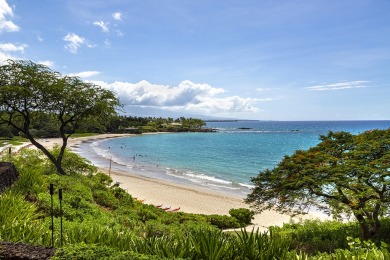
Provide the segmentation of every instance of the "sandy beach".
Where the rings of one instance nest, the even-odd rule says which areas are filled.
[[[108,168],[99,168],[100,171],[110,175],[114,182],[118,182],[122,188],[129,192],[131,195],[139,200],[143,200],[143,203],[157,205],[163,204],[164,207],[179,208],[180,206],[180,211],[191,213],[228,215],[229,210],[233,208],[249,208],[249,205],[245,204],[242,198],[227,195],[196,186],[172,183],[161,180],[143,177],[130,172],[113,171]],[[253,225],[248,227],[249,229],[258,228],[262,231],[266,230],[269,226],[277,225],[279,226],[290,221],[290,216],[281,214],[271,210],[256,215],[253,221]],[[110,138],[123,137],[132,135],[116,134],[102,134],[96,136],[73,138],[68,139],[68,148],[73,149],[82,142]],[[48,148],[52,148],[55,144],[59,144],[63,141],[59,138],[48,139],[40,140],[41,144]],[[313,218],[318,218],[323,219],[327,217],[322,214],[315,212],[301,217],[302,219]],[[23,145],[17,148],[22,148],[27,145]],[[294,220],[299,220],[299,218],[294,218]]]

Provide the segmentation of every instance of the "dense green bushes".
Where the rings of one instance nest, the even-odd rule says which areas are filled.
[[[254,218],[255,212],[248,209],[244,208],[241,208],[237,209],[230,209],[228,213],[244,226],[249,225]]]
[[[214,259],[370,259],[388,259],[389,255],[387,245],[381,244],[380,240],[390,245],[390,219],[382,219],[382,228],[374,241],[377,245],[353,240],[347,240],[347,237],[359,238],[360,230],[356,223],[308,221],[286,224],[282,227],[272,227],[269,233],[261,233],[257,230],[233,232],[222,232],[220,228],[237,228],[250,223],[254,213],[246,209],[231,209],[230,216],[191,214],[181,212],[169,213],[152,205],[145,205],[135,200],[117,184],[112,184],[112,179],[105,174],[93,172],[93,167],[89,167],[84,160],[79,158],[75,154],[65,153],[69,157],[64,159],[68,164],[73,163],[72,167],[65,165],[69,171],[69,175],[59,176],[37,151],[24,151],[13,160],[20,173],[20,178],[9,190],[0,195],[0,240],[38,244],[51,246],[51,198],[49,192],[49,183],[55,184],[54,210],[54,229],[55,247],[60,245],[59,219],[61,215],[58,198],[58,188],[63,189],[63,248],[57,251],[57,259]]]
[[[347,249],[351,246],[346,238],[351,237],[362,239],[359,225],[355,222],[342,223],[337,221],[306,220],[295,223],[284,224],[283,227],[272,227],[272,231],[289,237],[291,241],[290,248],[298,251],[302,251],[310,254],[314,254],[318,252],[333,252],[337,249]],[[381,241],[390,244],[390,236],[388,235],[390,232],[390,219],[381,219],[382,227],[380,231],[376,236],[374,242],[378,245],[380,245]]]

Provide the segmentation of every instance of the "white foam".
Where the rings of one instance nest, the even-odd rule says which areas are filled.
[[[245,187],[249,189],[252,189],[256,187],[253,185],[243,183],[239,183],[240,186]]]
[[[197,179],[210,181],[213,182],[225,184],[231,185],[232,183],[232,182],[224,180],[211,176],[206,175],[204,174],[200,174],[186,173],[183,175]]]

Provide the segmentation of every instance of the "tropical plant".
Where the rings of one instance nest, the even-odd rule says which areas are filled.
[[[254,218],[255,212],[245,208],[239,208],[237,209],[231,209],[229,210],[229,214],[236,219],[244,226],[249,225]]]
[[[83,120],[97,117],[104,118],[117,114],[115,110],[119,103],[117,97],[111,92],[93,84],[84,82],[77,77],[61,76],[59,72],[54,72],[44,65],[36,64],[30,61],[18,61],[8,60],[6,64],[0,67],[0,123],[5,123],[22,133],[34,145],[44,153],[55,166],[59,174],[66,174],[62,166],[62,161],[67,143],[69,137],[76,131]],[[38,132],[33,127],[33,125],[44,121],[57,129],[62,140],[62,144],[58,155],[54,155],[47,150],[41,143],[37,141]]]
[[[279,234],[274,234],[272,231],[263,233],[259,232],[259,229],[255,230],[254,227],[250,233],[243,229],[242,228],[241,232],[236,231],[237,237],[236,242],[235,240],[237,252],[241,259],[257,259],[261,260],[270,259],[285,259],[288,251],[289,245],[289,240],[283,237]]]
[[[306,151],[299,150],[290,156],[286,156],[273,170],[268,169],[259,173],[252,181],[255,186],[251,194],[247,195],[246,202],[250,203],[257,212],[273,208],[281,212],[288,212],[294,214],[306,213],[313,205],[338,219],[344,216],[354,216],[360,225],[364,240],[370,239],[378,232],[381,225],[380,217],[389,212],[390,200],[390,129],[386,130],[374,130],[355,135],[345,132],[330,132],[325,136],[320,137],[321,141],[318,145]]]

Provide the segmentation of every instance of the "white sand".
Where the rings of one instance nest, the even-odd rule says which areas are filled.
[[[100,171],[110,175],[114,182],[119,182],[121,187],[126,190],[134,197],[140,200],[144,200],[144,203],[156,205],[163,204],[163,207],[180,208],[180,211],[191,213],[208,214],[217,214],[228,215],[229,210],[233,208],[249,208],[249,206],[243,202],[242,198],[231,196],[225,194],[212,191],[196,186],[172,183],[156,179],[148,178],[129,172],[112,171],[107,168],[101,168]],[[253,221],[254,226],[262,231],[267,229],[270,226],[276,225],[280,226],[284,223],[288,223],[291,219],[290,216],[281,214],[271,210],[256,215]],[[70,138],[67,146],[71,149],[84,141],[98,139],[130,136],[121,134],[104,134],[96,136],[75,138]],[[56,144],[61,144],[62,140],[58,138],[41,140],[41,144],[48,148],[52,147]],[[327,217],[320,213],[312,213],[301,217],[305,219],[310,218],[317,218],[324,219]],[[250,225],[249,229],[253,229]]]

